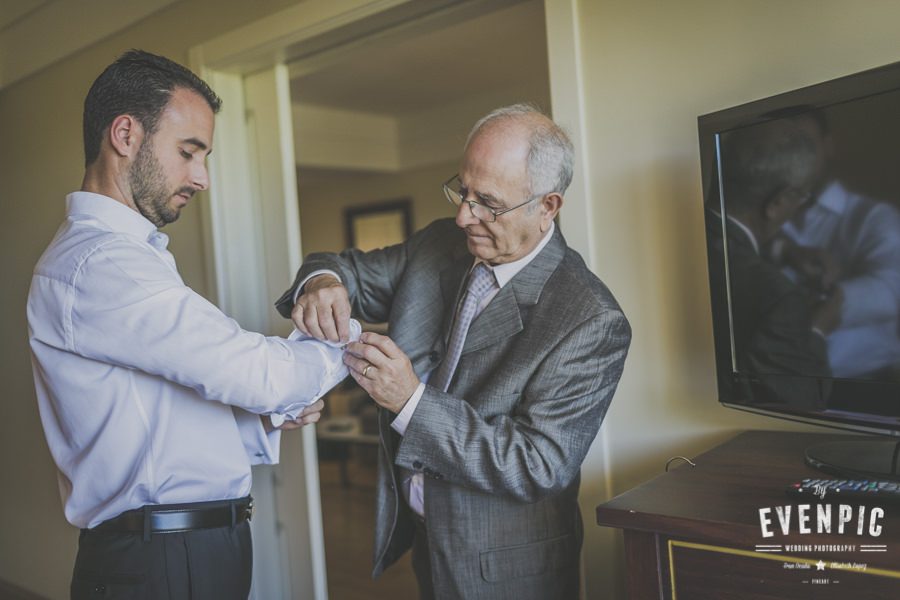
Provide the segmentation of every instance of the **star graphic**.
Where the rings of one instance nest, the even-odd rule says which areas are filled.
[[[816,567],[817,571],[824,571],[825,569],[825,562],[820,559],[816,564]]]

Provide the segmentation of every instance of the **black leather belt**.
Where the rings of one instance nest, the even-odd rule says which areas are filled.
[[[98,525],[92,531],[104,531],[143,534],[146,540],[151,534],[184,532],[199,529],[206,529],[237,525],[252,518],[253,498],[249,496],[241,499],[172,505],[148,505],[138,509],[127,511]]]

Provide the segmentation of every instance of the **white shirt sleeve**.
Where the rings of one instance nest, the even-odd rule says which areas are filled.
[[[162,261],[145,259],[151,249],[117,239],[97,249],[85,260],[74,286],[78,288],[69,315],[78,327],[67,326],[60,332],[67,349],[87,358],[148,373],[195,390],[203,397],[259,414],[299,412],[324,393],[329,382],[337,383],[333,365],[307,341],[293,341],[246,331],[212,304],[183,284]],[[104,286],[92,285],[101,280]]]
[[[317,400],[350,374],[343,360],[344,349],[346,343],[320,340],[307,336],[295,329],[290,335],[288,339],[294,341],[301,341],[305,343],[304,351],[318,354],[321,362],[324,366],[324,374],[319,392],[314,399]],[[296,419],[303,407],[299,409],[280,412],[274,412],[270,416],[273,426],[279,427],[288,419]],[[356,319],[350,319],[350,338],[348,343],[358,341],[362,331],[361,325]]]
[[[342,283],[342,281],[339,275],[333,271],[324,269],[314,271],[304,278],[298,286],[294,293],[293,302],[295,304],[307,282],[313,278],[323,274],[327,274],[332,276]]]
[[[407,427],[417,406],[423,395],[426,384],[423,382],[420,383],[401,411],[396,416],[390,426],[401,435],[404,435]]]
[[[280,459],[280,444],[281,430],[276,429],[267,433],[262,423],[259,415],[247,412],[236,407],[232,407],[241,440],[251,465],[266,464],[277,464]]]

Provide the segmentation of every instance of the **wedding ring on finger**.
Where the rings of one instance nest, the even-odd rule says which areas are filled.
[[[363,377],[367,377],[368,370],[369,371],[372,367],[374,365],[369,364],[363,369],[362,374]]]

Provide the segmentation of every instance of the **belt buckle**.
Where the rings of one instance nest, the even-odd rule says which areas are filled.
[[[247,520],[251,521],[253,516],[254,510],[254,502],[252,497],[251,497],[245,509]]]

